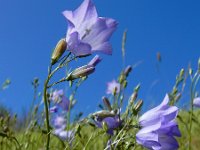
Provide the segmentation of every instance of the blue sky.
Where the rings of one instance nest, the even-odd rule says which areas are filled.
[[[191,2],[186,0],[179,1],[175,0],[162,1],[156,0],[93,0],[97,8],[99,15],[109,17],[116,19],[119,23],[118,29],[111,38],[111,42],[113,46],[113,56],[101,55],[104,59],[97,67],[96,72],[89,77],[88,81],[81,86],[76,96],[78,102],[75,109],[88,113],[97,110],[97,104],[101,101],[101,97],[105,95],[106,83],[117,77],[120,71],[123,67],[121,52],[121,42],[123,31],[128,29],[127,37],[125,65],[134,64],[142,60],[142,63],[130,74],[128,89],[126,92],[127,97],[139,82],[141,86],[139,97],[144,100],[145,108],[149,108],[151,104],[156,104],[160,102],[165,95],[165,93],[170,91],[175,81],[175,77],[181,68],[187,68],[189,61],[195,68],[200,54],[200,17],[199,1],[195,0]],[[67,23],[61,12],[67,9],[69,10],[74,9],[79,6],[82,0],[54,0],[50,1],[46,0],[20,0],[16,1],[6,0],[1,0],[0,5],[0,53],[0,84],[7,78],[11,78],[12,83],[8,90],[0,92],[0,102],[10,108],[15,112],[19,113],[24,109],[28,109],[32,101],[33,93],[31,82],[34,77],[39,77],[41,85],[39,89],[42,90],[42,86],[47,73],[47,68],[52,50],[60,38],[64,37],[67,29]],[[162,57],[162,62],[158,64],[156,57],[156,52],[160,52]],[[79,66],[88,61],[92,57],[89,57],[72,66]],[[67,83],[57,86],[57,88],[67,88]],[[58,77],[62,77],[65,71],[58,73]],[[185,90],[185,98],[190,93]],[[66,95],[70,94],[66,90]]]

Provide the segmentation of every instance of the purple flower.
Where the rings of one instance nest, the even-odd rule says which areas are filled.
[[[63,95],[62,100],[62,101],[57,104],[63,109],[63,110],[68,111],[69,109],[70,102],[68,98]]]
[[[66,41],[68,45],[68,49],[75,55],[78,56],[82,56],[89,55],[94,52],[98,52],[96,51],[102,52],[106,54],[112,54],[112,48],[110,42],[109,44],[109,40],[112,34],[115,30],[117,26],[117,22],[114,20],[110,18],[98,17],[98,15],[95,7],[91,0],[84,0],[82,4],[74,11],[64,11],[63,14],[66,18],[68,22],[68,28],[66,36]]]
[[[193,105],[197,107],[200,107],[200,97],[196,97],[193,101]]]
[[[50,99],[52,99],[54,103],[58,104],[58,106],[60,106],[63,110],[68,111],[69,109],[70,102],[68,98],[64,95],[64,91],[62,90],[55,90],[52,95],[52,98]],[[53,110],[53,108],[56,106],[52,107],[52,112]]]
[[[117,128],[121,125],[122,121],[120,120],[119,116],[115,115],[117,116],[111,117],[101,118],[97,118],[97,121],[95,121],[96,125],[101,128],[102,128],[102,123],[105,122],[108,128],[107,133],[111,135],[113,135],[113,130]]]
[[[53,121],[53,124],[56,129],[60,129],[64,130],[66,126],[66,119],[62,116],[56,116]]]
[[[51,100],[55,103],[61,101],[62,98],[64,94],[64,91],[62,90],[55,90],[52,95],[51,98]]]
[[[68,131],[66,131],[62,129],[55,129],[53,132],[53,134],[57,136],[61,139],[67,141],[65,140],[69,141],[73,139],[74,137],[74,132],[70,130]]]
[[[136,135],[136,139],[138,144],[140,144],[149,149],[156,150],[162,150],[160,149],[169,150],[175,150],[179,147],[178,143],[174,137],[175,136],[176,136],[180,137],[181,135],[177,124],[175,120],[177,116],[178,112],[178,108],[175,106],[170,106],[168,105],[169,101],[169,99],[168,95],[166,95],[162,103],[158,106],[148,111],[142,115],[139,119],[139,123],[142,128],[139,131]]]
[[[114,92],[119,93],[120,91],[120,84],[115,80],[112,81],[107,83],[107,89],[106,93],[109,94],[113,94]]]
[[[50,112],[53,113],[57,113],[58,111],[58,107],[56,106],[54,106],[50,108]]]
[[[89,65],[91,65],[95,67],[99,62],[101,62],[102,59],[98,56],[100,55],[96,55],[88,64]]]

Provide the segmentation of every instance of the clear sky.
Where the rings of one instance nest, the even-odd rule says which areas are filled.
[[[181,68],[187,68],[189,62],[195,67],[200,54],[200,1],[196,0],[191,1],[185,0],[105,0],[93,0],[96,6],[99,16],[110,17],[116,19],[119,23],[118,29],[111,38],[111,42],[113,46],[113,56],[101,55],[103,60],[97,67],[96,72],[89,77],[88,81],[81,86],[76,96],[78,102],[75,109],[88,113],[97,110],[97,104],[101,101],[101,97],[105,95],[106,87],[106,83],[117,77],[120,71],[123,67],[121,53],[121,42],[123,31],[128,29],[127,37],[125,65],[134,64],[142,60],[142,63],[130,74],[127,96],[132,92],[134,86],[141,82],[141,88],[139,97],[143,99],[147,109],[152,104],[159,103],[164,97],[166,92],[169,92],[174,84],[176,76]],[[61,12],[67,9],[70,10],[78,7],[82,0],[14,0],[0,0],[0,84],[7,78],[11,78],[12,83],[8,90],[0,92],[0,102],[12,109],[13,112],[20,112],[24,109],[28,109],[32,101],[33,93],[31,82],[34,77],[39,77],[41,85],[39,89],[41,90],[47,73],[47,68],[52,50],[60,38],[64,37],[67,29],[67,23]],[[156,52],[160,52],[162,57],[162,62],[158,64],[156,57]],[[76,63],[78,67],[88,61],[90,57]],[[57,86],[58,89],[67,87],[67,83]],[[64,71],[57,75],[62,78]],[[66,95],[70,94],[66,90]],[[186,90],[186,97],[188,93]]]

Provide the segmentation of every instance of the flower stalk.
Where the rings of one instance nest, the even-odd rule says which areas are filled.
[[[49,114],[48,103],[47,94],[47,90],[48,84],[50,80],[50,77],[52,65],[50,65],[49,69],[48,76],[44,84],[43,95],[44,93],[43,98],[45,106],[45,111],[46,123],[47,133],[47,137],[46,150],[49,150],[50,138],[50,131],[49,118]]]

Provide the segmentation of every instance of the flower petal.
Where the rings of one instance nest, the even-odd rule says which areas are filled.
[[[160,149],[167,150],[174,150],[178,149],[179,146],[177,141],[176,140],[173,136],[160,135],[159,138],[159,143],[160,143],[162,148]]]
[[[75,32],[71,34],[69,39],[68,41],[69,49],[73,54],[77,56],[81,56],[90,55],[91,53],[91,46],[89,44],[81,42],[79,39],[79,37],[78,32]]]

